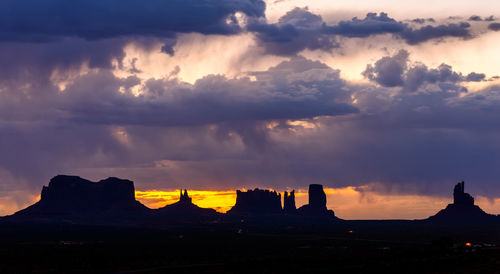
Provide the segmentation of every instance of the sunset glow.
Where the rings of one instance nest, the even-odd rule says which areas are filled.
[[[193,203],[203,208],[212,208],[219,212],[224,213],[228,211],[235,204],[236,198],[236,191],[204,191],[188,190],[188,193],[191,198]],[[153,190],[151,191],[136,191],[136,199],[151,208],[159,208],[177,202],[179,199],[179,191],[157,191]]]

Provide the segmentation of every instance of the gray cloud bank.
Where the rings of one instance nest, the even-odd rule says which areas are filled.
[[[122,48],[132,40],[145,48],[161,41],[165,53],[174,55],[175,33],[192,32],[229,35],[243,31],[255,32],[258,43],[272,54],[292,56],[304,49],[329,50],[339,46],[335,37],[369,37],[373,35],[389,34],[410,44],[448,37],[471,38],[470,23],[435,24],[431,21],[415,22],[419,27],[399,22],[382,13],[328,25],[321,17],[303,9],[293,9],[274,24],[268,24],[263,17],[265,6],[262,1],[150,1],[150,5],[138,5],[144,1],[125,0],[115,14],[86,16],[94,7],[109,9],[112,1],[76,1],[73,6],[61,0],[47,1],[60,8],[55,10],[42,6],[41,1],[11,0],[0,3],[0,77],[0,194],[19,189],[37,192],[48,179],[58,173],[74,173],[94,179],[113,175],[137,180],[138,189],[183,187],[212,189],[259,186],[276,188],[305,187],[310,183],[321,183],[330,187],[381,183],[389,191],[445,195],[455,180],[471,181],[475,192],[491,197],[500,195],[496,187],[499,176],[500,129],[496,118],[500,113],[500,88],[495,86],[469,93],[463,84],[472,81],[483,81],[486,75],[479,73],[461,74],[445,63],[434,69],[411,61],[406,50],[384,57],[367,67],[364,74],[371,84],[354,84],[343,80],[338,71],[322,63],[296,56],[266,71],[250,72],[247,78],[230,79],[219,75],[209,75],[191,84],[172,78],[142,80],[135,77],[119,78],[112,73],[114,59],[120,67],[125,54]],[[76,73],[63,92],[50,80],[55,70],[66,76]],[[247,28],[243,30],[233,16],[238,10],[250,17]],[[93,70],[86,74],[78,74],[83,62]],[[132,14],[137,9],[148,16],[137,17]],[[137,97],[133,91],[138,89],[142,92]],[[190,25],[181,23],[190,18]],[[299,119],[303,123],[289,123]],[[494,22],[488,28],[495,30]]]
[[[402,51],[392,56],[384,57],[368,68],[366,74],[377,85],[355,85],[341,79],[338,71],[320,63],[297,57],[264,71],[250,73],[254,78],[229,79],[221,76],[208,76],[191,85],[175,79],[151,79],[143,83],[139,97],[132,94],[132,87],[141,83],[135,77],[118,78],[105,69],[80,76],[62,92],[48,81],[31,86],[11,85],[0,92],[0,165],[9,178],[18,178],[35,191],[53,175],[59,173],[77,173],[91,178],[112,175],[136,179],[139,188],[229,188],[259,186],[279,188],[304,187],[311,183],[321,183],[330,187],[381,183],[390,191],[439,195],[448,193],[450,184],[461,179],[472,181],[475,192],[491,197],[500,194],[495,187],[499,172],[497,168],[500,159],[499,128],[496,119],[500,113],[499,87],[493,87],[469,94],[460,83],[484,79],[481,74],[461,75],[445,64],[435,69],[409,63],[407,53]],[[287,120],[303,120],[306,124],[288,123]],[[16,181],[6,184],[15,188]]]
[[[386,34],[392,35],[397,39],[401,39],[411,46],[432,40],[452,37],[465,39],[472,38],[471,24],[467,22],[440,24],[429,24],[416,28],[407,23],[401,22],[389,17],[386,13],[369,13],[362,20],[356,17],[348,21],[341,21],[334,25],[327,25],[319,15],[314,14],[307,9],[295,8],[284,15],[274,24],[268,24],[262,18],[258,20],[252,20],[247,29],[255,33],[260,44],[270,53],[280,55],[286,55],[295,54],[305,49],[314,50],[330,50],[340,46],[336,42],[336,37],[351,37],[365,38],[370,36]],[[421,19],[413,23],[424,24],[426,20]],[[426,21],[434,23],[434,19]]]
[[[430,69],[425,65],[420,63],[414,64],[409,64],[409,53],[402,49],[397,55],[384,57],[379,60],[373,65],[368,65],[363,75],[369,79],[374,81],[384,87],[402,87],[406,91],[415,91],[426,84],[438,84],[443,88],[447,87],[453,89],[461,88],[456,84],[464,82],[475,82],[484,81],[486,77],[485,74],[473,72],[465,76],[452,70],[451,66],[442,63],[438,68]]]
[[[241,12],[252,17],[259,17],[264,16],[265,4],[262,0],[224,0],[220,1],[208,0],[150,0],[146,1],[136,0],[75,0],[71,1],[59,0],[5,0],[0,3],[0,40],[9,41],[36,41],[41,42],[54,39],[58,37],[78,37],[88,39],[98,39],[129,35],[170,37],[177,33],[197,32],[207,34],[231,34],[241,31],[234,17],[235,12]]]

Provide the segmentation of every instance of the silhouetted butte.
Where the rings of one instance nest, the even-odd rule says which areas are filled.
[[[326,195],[323,189],[323,186],[318,184],[310,184],[309,187],[309,204],[303,206],[298,209],[298,213],[303,216],[314,217],[329,217],[336,218],[333,210],[328,210],[326,204]]]
[[[192,219],[198,217],[205,217],[216,216],[221,215],[216,210],[208,208],[201,208],[196,205],[192,203],[192,198],[189,197],[186,188],[183,193],[182,189],[180,192],[180,197],[179,201],[173,204],[167,205],[161,208],[155,210],[156,215],[163,217],[168,216],[174,216],[178,218],[185,219]]]
[[[465,184],[463,181],[455,185],[453,194],[454,200],[454,204],[448,204],[446,208],[440,211],[435,215],[428,218],[427,221],[439,222],[456,223],[460,223],[469,224],[472,222],[480,223],[484,223],[497,222],[498,217],[490,214],[485,213],[480,207],[474,204],[474,198],[469,194],[465,192]]]
[[[278,214],[282,214],[281,199],[281,195],[275,191],[263,190],[257,188],[253,190],[249,190],[245,192],[237,190],[237,194],[236,203],[234,207],[230,209],[227,213],[229,214],[246,215],[259,215]]]

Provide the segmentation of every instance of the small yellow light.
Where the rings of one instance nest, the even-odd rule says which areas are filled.
[[[473,245],[469,242],[468,242],[466,243],[465,244],[466,247],[470,247]]]

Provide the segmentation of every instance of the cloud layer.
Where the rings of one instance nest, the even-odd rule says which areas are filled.
[[[176,33],[197,32],[207,34],[232,34],[241,30],[235,17],[235,13],[240,12],[252,17],[259,17],[264,16],[265,4],[262,0],[239,0],[227,1],[199,0],[151,0],[146,2],[138,0],[77,0],[69,2],[62,0],[47,0],[43,1],[31,0],[7,0],[0,3],[0,40],[7,41],[34,41],[38,42],[49,41],[61,37],[78,37],[90,40],[134,35],[141,36],[172,37]]]
[[[478,31],[498,31],[493,18],[476,16],[466,19],[433,19],[397,20],[384,13],[368,13],[365,17],[346,20],[328,20],[304,8],[292,9],[272,24],[265,19],[265,2],[255,0],[217,1],[143,1],[126,0],[115,6],[116,1],[51,1],[8,0],[0,4],[0,197],[21,191],[34,193],[55,174],[72,173],[95,179],[110,176],[126,177],[135,180],[139,189],[170,189],[180,187],[206,189],[270,187],[282,190],[289,187],[305,188],[309,183],[321,183],[328,187],[371,187],[375,192],[446,195],[455,180],[473,181],[473,191],[488,197],[500,195],[495,186],[499,174],[500,152],[498,117],[500,113],[500,88],[494,84],[496,78],[478,71],[465,73],[452,63],[425,63],[415,60],[414,50],[428,41],[446,43],[448,38],[473,39]],[[229,36],[248,40],[233,66],[239,66],[242,59],[260,69],[242,70],[232,76],[215,74],[218,64],[209,67],[203,77],[191,82],[183,81],[179,76],[181,68],[204,58],[195,47],[180,54],[198,56],[185,64],[177,60],[176,49],[191,46],[186,38],[191,33],[213,39]],[[346,80],[334,63],[326,61],[334,54],[342,55],[345,40],[363,43],[385,55],[374,58],[361,52],[364,79],[354,82]],[[222,42],[216,50],[208,49],[203,53],[225,60],[224,52],[235,50]],[[176,68],[171,72],[155,61],[155,50]],[[315,62],[304,50],[315,51],[318,55]],[[142,60],[153,67],[140,66]],[[471,84],[479,86],[471,91]]]
[[[397,39],[401,39],[411,46],[433,40],[452,37],[465,39],[472,38],[471,24],[467,22],[438,24],[432,19],[426,21],[432,24],[416,27],[389,17],[387,13],[369,13],[362,19],[355,17],[348,21],[341,21],[334,25],[329,25],[318,15],[311,12],[306,8],[295,8],[280,18],[277,23],[269,24],[262,20],[251,20],[248,29],[256,34],[258,40],[267,51],[274,54],[283,55],[295,54],[305,49],[329,51],[340,46],[336,41],[336,37],[363,38],[378,35],[388,34],[392,35]],[[414,22],[419,25],[424,24],[426,20],[421,19]]]

